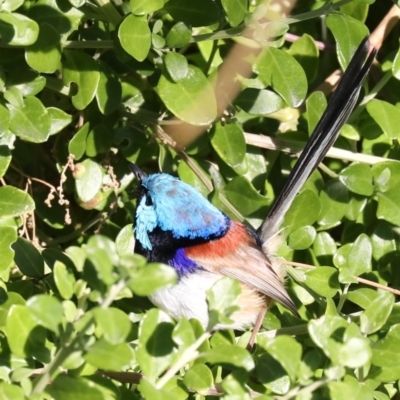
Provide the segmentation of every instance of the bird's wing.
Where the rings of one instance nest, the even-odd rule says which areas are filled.
[[[258,231],[265,252],[269,255],[268,242],[275,237],[279,230],[285,214],[291,205],[296,195],[310,175],[321,161],[335,141],[342,126],[345,124],[355,105],[363,82],[367,75],[375,57],[376,52],[373,48],[367,59],[366,58],[370,48],[367,36],[359,46],[350,62],[329,102],[327,107],[289,176],[284,187],[271,208],[267,217]]]
[[[284,286],[282,281],[274,270],[266,257],[244,225],[234,222],[225,236],[219,239],[211,241],[207,243],[196,245],[185,248],[185,254],[203,268],[208,271],[232,277],[286,306],[296,315],[298,315],[296,308],[293,302],[290,298]]]

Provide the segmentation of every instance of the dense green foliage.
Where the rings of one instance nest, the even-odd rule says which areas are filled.
[[[225,399],[273,398],[322,399],[389,399],[397,393],[400,376],[400,306],[387,288],[400,288],[400,161],[400,71],[399,28],[385,21],[386,39],[373,38],[379,47],[378,59],[365,85],[358,105],[322,168],[313,173],[286,216],[279,257],[309,265],[289,268],[288,286],[302,319],[275,305],[267,315],[253,351],[245,350],[251,332],[212,332],[213,324],[230,318],[240,289],[237,282],[224,278],[207,294],[212,322],[205,332],[197,321],[174,321],[165,313],[152,307],[146,296],[177,279],[172,268],[148,263],[133,252],[132,220],[135,203],[134,181],[126,160],[134,162],[146,170],[170,172],[191,184],[233,218],[258,228],[296,159],[291,154],[300,150],[322,113],[332,88],[320,84],[338,67],[345,68],[360,40],[397,7],[388,0],[341,0],[333,5],[315,0],[293,1],[292,18],[282,18],[279,1],[214,0],[113,0],[3,0],[0,15],[0,398],[13,400],[28,399],[203,399],[218,395]]]

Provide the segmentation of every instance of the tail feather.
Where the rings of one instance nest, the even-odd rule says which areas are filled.
[[[258,233],[262,243],[264,245],[278,233],[285,214],[291,205],[296,195],[310,175],[317,167],[335,141],[341,128],[345,123],[353,110],[356,104],[362,84],[366,77],[372,64],[377,51],[373,49],[365,61],[365,59],[369,51],[370,45],[367,36],[356,51],[337,87],[330,100],[328,106],[322,116],[289,176],[285,185],[269,212],[267,217],[259,229]]]

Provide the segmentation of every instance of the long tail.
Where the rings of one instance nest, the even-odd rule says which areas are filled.
[[[337,88],[333,94],[326,109],[289,176],[287,182],[270,210],[268,215],[258,231],[262,243],[265,244],[278,233],[281,224],[285,214],[291,205],[296,195],[310,175],[319,164],[335,141],[342,126],[344,125],[356,104],[362,84],[366,77],[372,64],[376,54],[376,49],[373,49],[366,60],[365,60],[370,48],[368,37],[366,37],[359,46],[342,77]]]

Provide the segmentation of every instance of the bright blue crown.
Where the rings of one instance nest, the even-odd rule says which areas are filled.
[[[141,185],[146,188],[152,201],[152,205],[146,205],[146,195],[141,200],[136,211],[136,236],[144,248],[151,250],[152,248],[148,235],[148,233],[158,227],[165,231],[171,231],[175,238],[187,238],[191,239],[202,238],[206,240],[213,237],[219,237],[225,233],[230,224],[229,218],[227,217],[191,186],[167,174],[161,173],[150,175],[142,179]]]

